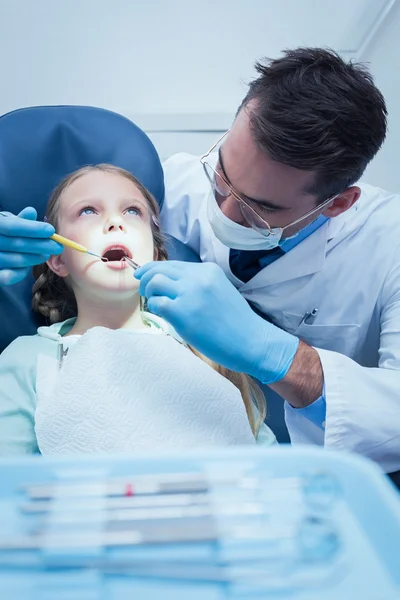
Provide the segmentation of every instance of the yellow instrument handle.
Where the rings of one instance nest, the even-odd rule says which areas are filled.
[[[88,252],[88,249],[84,246],[73,241],[65,237],[55,233],[49,238],[65,246],[69,247],[78,251],[84,253]],[[10,215],[6,213],[2,212],[0,212],[0,216],[5,217],[9,217]],[[94,253],[89,253],[92,254]]]
[[[74,249],[81,252],[86,253],[88,249],[84,246],[73,241],[58,234],[53,234],[50,239],[51,239],[63,245]]]

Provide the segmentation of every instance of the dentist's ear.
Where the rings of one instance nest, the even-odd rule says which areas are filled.
[[[67,277],[69,274],[69,272],[63,260],[63,259],[62,255],[53,255],[55,256],[50,256],[49,260],[47,261],[46,262],[48,266],[54,273],[60,277]]]
[[[361,194],[360,188],[356,186],[352,186],[335,198],[331,206],[330,206],[321,213],[329,218],[335,217],[345,212],[350,209],[359,198]]]

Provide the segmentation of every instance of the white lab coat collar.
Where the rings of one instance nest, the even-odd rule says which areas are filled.
[[[245,292],[251,287],[252,290],[262,287],[273,285],[294,279],[313,274],[323,269],[325,260],[329,226],[327,222],[319,228],[312,234],[289,252],[285,254],[277,261],[275,261],[260,271],[253,279],[242,287],[241,291]]]

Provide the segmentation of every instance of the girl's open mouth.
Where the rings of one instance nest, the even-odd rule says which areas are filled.
[[[107,267],[116,270],[120,270],[124,269],[128,267],[128,265],[123,259],[126,255],[131,259],[131,254],[129,250],[125,247],[121,245],[112,245],[107,248],[102,255],[102,258],[107,260],[104,261]]]

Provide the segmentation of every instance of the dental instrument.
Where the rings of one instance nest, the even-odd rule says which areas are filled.
[[[233,485],[239,487],[254,488],[257,482],[246,476],[238,469],[236,473],[231,472],[205,475],[197,473],[158,473],[146,475],[137,475],[132,479],[113,477],[109,478],[104,481],[82,482],[60,484],[44,483],[33,485],[23,485],[21,489],[25,491],[30,500],[52,500],[55,496],[72,497],[92,497],[100,494],[109,497],[128,497],[159,494],[206,493],[212,486],[221,485]]]
[[[100,259],[104,262],[108,262],[108,259],[101,256],[89,250],[84,246],[65,237],[55,233],[49,238],[51,239],[61,244],[61,245],[69,247],[83,253],[85,253]],[[12,215],[3,212],[0,212],[0,216],[4,217],[8,217]]]
[[[135,271],[141,266],[129,257],[128,256],[124,256],[121,260],[123,260]]]
[[[101,256],[89,250],[84,246],[65,237],[58,234],[54,234],[49,238],[63,245],[71,248],[83,253],[85,253],[100,259],[100,260],[104,262],[108,262],[108,259]]]

